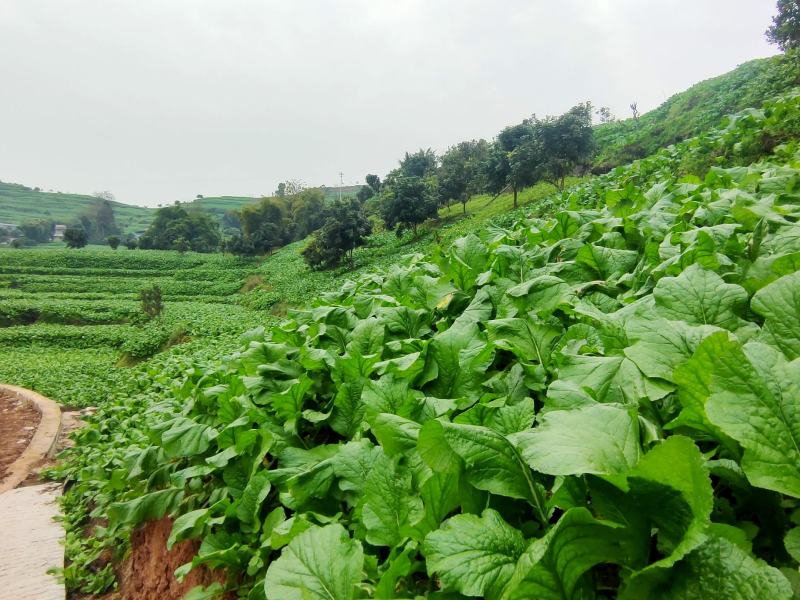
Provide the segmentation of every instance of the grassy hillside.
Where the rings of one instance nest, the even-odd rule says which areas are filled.
[[[637,121],[632,118],[596,126],[595,137],[598,147],[598,154],[595,160],[595,170],[600,172],[652,154],[661,148],[688,138],[716,126],[722,117],[748,107],[758,107],[767,99],[784,92],[800,83],[800,58],[796,55],[782,55],[769,58],[752,60],[725,74],[699,83],[686,90],[671,97],[656,109],[642,115]]]
[[[45,192],[22,185],[0,182],[0,222],[18,224],[33,219],[48,218],[61,223],[68,223],[92,205],[97,199],[91,195]],[[154,209],[113,202],[114,213],[118,224],[125,233],[143,231],[149,223]]]

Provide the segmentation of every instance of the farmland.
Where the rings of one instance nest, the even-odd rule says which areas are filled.
[[[79,252],[53,248],[22,250],[0,249],[0,380],[35,389],[66,405],[75,406],[97,405],[125,387],[125,380],[135,379],[132,369],[121,364],[135,364],[175,344],[168,353],[184,353],[209,343],[221,344],[245,330],[265,322],[265,317],[237,303],[239,289],[254,266],[251,262],[218,255],[200,255],[162,252],[116,251],[101,247],[85,249]],[[159,317],[149,320],[142,313],[139,292],[155,283],[162,290],[165,309]]]
[[[309,273],[294,244],[256,265],[228,266],[242,277],[255,273],[264,285],[237,298],[221,279],[218,288],[197,287],[204,306],[243,310],[267,326],[224,348],[206,344],[200,353],[162,353],[141,366],[136,387],[103,403],[56,474],[75,483],[66,497],[69,563],[64,575],[71,589],[98,593],[114,582],[112,563],[96,561],[107,548],[121,561],[132,527],[168,514],[175,520],[169,544],[199,538],[199,552],[179,570],[223,568],[228,580],[203,591],[211,597],[227,590],[249,598],[300,598],[310,590],[334,590],[336,598],[429,596],[438,588],[454,597],[521,598],[605,597],[662,598],[719,597],[717,573],[727,573],[730,597],[791,598],[798,583],[797,516],[800,505],[797,390],[800,335],[797,273],[800,163],[800,95],[791,94],[726,119],[718,128],[563,191],[533,190],[518,211],[492,213],[490,198],[476,199],[465,217],[414,241],[378,233],[354,255],[354,268]],[[8,298],[55,289],[47,279],[72,275],[32,273],[45,263],[44,250],[9,267]],[[114,344],[113,322],[136,308],[124,303],[85,311],[105,349]],[[30,304],[45,320],[66,321],[83,294],[108,294],[102,289],[66,293],[64,305]],[[185,262],[186,281],[231,259],[169,255]],[[177,272],[162,276],[168,303],[182,304],[184,295]],[[107,515],[109,524],[87,538],[79,533],[89,516]],[[265,309],[282,305],[302,307],[278,322]],[[44,338],[68,323],[34,323]],[[142,282],[160,268],[141,262]],[[116,263],[123,283],[133,262]],[[61,270],[77,268],[65,253]],[[121,283],[122,300],[134,285]]]

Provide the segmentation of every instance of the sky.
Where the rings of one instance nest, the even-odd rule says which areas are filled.
[[[643,112],[701,80],[727,72],[743,62],[778,52],[763,39],[776,5],[773,0],[74,0],[0,0],[0,180],[66,192],[85,193],[110,190],[120,202],[150,206],[205,195],[269,195],[282,180],[298,179],[309,185],[333,185],[362,183],[366,173],[386,174],[406,152],[429,147],[439,151],[465,139],[492,138],[504,127],[531,115],[560,114],[582,100],[609,107],[617,117],[629,117],[631,101]]]

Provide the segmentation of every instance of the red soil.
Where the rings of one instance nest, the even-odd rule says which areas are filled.
[[[24,451],[28,446],[41,420],[41,416],[35,406],[6,393],[0,392],[0,482],[5,478],[7,469]]]

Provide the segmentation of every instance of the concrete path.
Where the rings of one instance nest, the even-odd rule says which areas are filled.
[[[59,513],[57,501],[61,487],[55,483],[38,483],[34,485],[24,485],[25,480],[32,483],[38,481],[37,470],[48,463],[57,449],[62,426],[61,408],[51,400],[29,390],[13,386],[0,385],[1,390],[35,406],[42,416],[36,432],[24,452],[8,467],[6,476],[0,483],[0,599],[19,600],[65,600],[65,590],[56,577],[47,573],[48,569],[64,567],[63,526],[53,520]]]
[[[59,513],[56,499],[59,494],[58,484],[45,484],[17,488],[0,494],[0,597],[17,600],[65,600],[64,588],[53,575],[46,574],[51,567],[63,567],[63,547],[61,543],[64,534],[61,525],[52,519]]]

